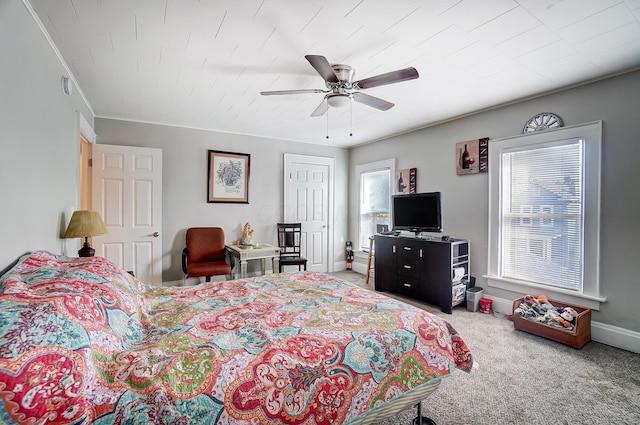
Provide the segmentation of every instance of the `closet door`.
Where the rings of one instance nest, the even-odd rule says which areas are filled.
[[[108,235],[94,237],[92,245],[96,251],[96,255],[104,257],[112,261],[124,270],[133,271],[137,278],[146,284],[161,285],[162,279],[162,149],[96,144],[93,146],[92,163],[92,209],[99,211],[108,230]]]
[[[333,258],[333,206],[332,202],[334,158],[317,157],[291,154],[284,154],[284,192],[283,221],[291,223],[301,222],[302,226],[302,234],[301,247],[302,255],[308,260],[307,269],[311,271],[333,272],[333,262],[328,260]]]

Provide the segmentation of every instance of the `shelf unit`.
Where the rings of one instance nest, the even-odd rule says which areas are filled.
[[[469,281],[469,240],[460,240],[451,242],[451,274],[452,296],[452,306],[462,304],[465,300],[466,289]],[[460,269],[461,273],[456,277],[456,269]]]

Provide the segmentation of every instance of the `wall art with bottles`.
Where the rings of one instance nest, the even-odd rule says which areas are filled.
[[[488,172],[488,144],[489,138],[482,138],[456,143],[456,169],[458,175],[474,174]]]

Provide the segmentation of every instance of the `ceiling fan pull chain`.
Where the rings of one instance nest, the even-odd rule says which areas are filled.
[[[327,112],[326,115],[327,119],[326,124],[327,122],[326,131],[326,139],[329,139],[329,111],[327,108]]]
[[[354,100],[350,99],[350,137],[354,136],[353,135],[353,101]]]

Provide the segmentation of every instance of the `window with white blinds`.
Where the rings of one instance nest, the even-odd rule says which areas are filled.
[[[595,309],[599,309],[599,303],[606,300],[599,292],[600,185],[601,167],[602,121],[554,129],[489,141],[489,228],[487,253],[488,263],[486,278],[488,286],[522,294],[545,294],[551,298]]]
[[[389,228],[391,211],[390,208],[390,186],[391,182],[389,169],[364,172],[361,175],[360,212],[359,250],[365,251],[369,249],[369,237],[376,234],[378,226],[383,225]]]
[[[583,210],[582,206],[583,190],[582,177],[584,140],[580,138],[507,150],[502,153],[500,166],[502,170],[502,209],[501,213],[502,229],[502,276],[578,291],[582,290],[583,226]]]
[[[358,242],[357,249],[361,251],[369,251],[369,237],[379,232],[381,228],[390,229],[390,223],[391,209],[390,205],[392,176],[395,172],[395,160],[389,159],[360,165],[356,166],[356,174],[359,180],[359,209],[358,232]]]

